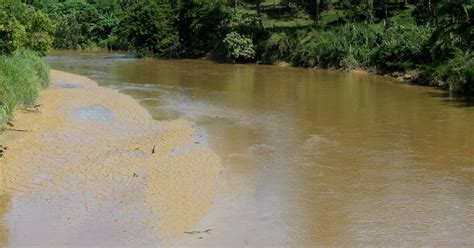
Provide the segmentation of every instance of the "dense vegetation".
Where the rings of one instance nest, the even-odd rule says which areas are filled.
[[[4,125],[6,121],[10,118],[16,106],[28,106],[34,104],[40,90],[48,86],[49,80],[49,69],[46,65],[36,53],[29,50],[20,49],[9,55],[0,55],[0,126]]]
[[[459,94],[474,95],[473,27],[472,20],[474,12],[472,0],[276,0],[56,0],[22,0],[27,4],[36,8],[35,13],[44,19],[43,12],[54,22],[54,47],[70,49],[93,48],[130,50],[143,57],[178,58],[197,58],[206,57],[233,62],[251,62],[270,63],[289,62],[295,66],[343,69],[364,69],[386,74],[400,75],[417,83],[440,87]],[[52,40],[44,39],[42,45],[34,44],[31,39],[23,45],[31,48],[46,47]],[[35,33],[50,33],[52,25],[46,24]],[[17,42],[13,42],[14,47],[22,46]],[[21,35],[11,34],[12,38]],[[11,2],[20,2],[13,0],[3,0]]]
[[[38,55],[45,55],[52,47],[54,28],[53,22],[43,13],[30,6],[14,1],[2,0],[0,3],[0,126],[3,126],[11,116],[16,106],[26,106],[34,104],[39,93],[40,89],[47,87],[49,80],[49,69]]]

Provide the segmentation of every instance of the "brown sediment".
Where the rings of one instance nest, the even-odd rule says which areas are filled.
[[[188,120],[156,121],[135,100],[112,89],[98,87],[96,83],[84,77],[59,71],[52,71],[53,82],[50,88],[43,93],[40,99],[41,113],[17,111],[14,122],[15,129],[28,130],[32,132],[4,131],[0,143],[10,148],[0,160],[0,195],[16,194],[19,203],[6,214],[5,223],[0,222],[9,232],[32,232],[28,238],[8,241],[12,245],[74,244],[74,237],[83,235],[82,239],[87,239],[88,231],[82,229],[89,219],[96,224],[103,219],[112,219],[120,224],[114,227],[103,224],[111,230],[120,229],[119,225],[138,223],[148,229],[156,230],[160,239],[175,237],[191,230],[193,225],[205,216],[212,203],[215,184],[219,175],[220,159],[208,147],[198,144],[196,131]],[[22,212],[28,212],[29,208],[36,208],[35,211],[45,211],[58,218],[34,225],[17,221]],[[79,219],[86,215],[93,218],[85,218],[80,226],[64,227],[75,217]],[[52,204],[30,206],[26,203],[31,199],[41,198]],[[53,237],[47,237],[50,233],[36,228],[59,230]],[[105,210],[92,212],[91,208]],[[103,212],[109,212],[110,216],[104,216]],[[117,243],[121,243],[120,237],[116,237]],[[62,243],[65,239],[70,243]]]

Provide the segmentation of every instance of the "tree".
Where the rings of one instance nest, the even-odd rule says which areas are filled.
[[[431,44],[435,52],[434,54],[438,56],[448,56],[453,55],[455,49],[461,49],[469,53],[471,52],[474,46],[474,27],[472,19],[474,16],[474,4],[469,0],[452,0],[448,1],[446,0],[438,3],[434,12],[436,16],[430,18],[436,18],[436,28],[431,38]]]
[[[53,39],[52,35],[54,31],[54,26],[52,22],[44,13],[16,0],[4,0],[0,5],[0,52],[10,54],[21,47],[27,47],[37,52],[41,55],[45,55],[52,48]]]
[[[122,18],[119,24],[120,28],[119,34],[126,38],[131,44],[132,48],[141,56],[149,56],[168,57],[172,56],[175,51],[178,40],[178,31],[174,26],[176,21],[175,16],[170,4],[161,3],[160,4],[152,0],[141,0],[132,4],[125,10]]]

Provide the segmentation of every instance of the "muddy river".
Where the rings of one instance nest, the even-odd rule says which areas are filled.
[[[184,117],[197,124],[204,132],[205,139],[223,161],[213,205],[205,217],[195,224],[195,230],[213,230],[196,236],[187,234],[165,242],[170,245],[259,246],[396,246],[403,245],[474,246],[474,103],[451,97],[434,89],[406,85],[388,78],[365,74],[249,64],[245,65],[220,64],[204,60],[165,60],[135,59],[119,54],[76,53],[58,52],[46,59],[52,68],[87,76],[104,86],[117,89],[139,101],[158,121]],[[0,206],[0,214],[9,211]]]

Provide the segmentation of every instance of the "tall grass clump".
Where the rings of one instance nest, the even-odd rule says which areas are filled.
[[[0,72],[0,125],[3,126],[8,119],[9,119],[12,114],[16,104],[16,100],[13,94],[12,88],[6,77]]]
[[[274,33],[265,41],[263,55],[262,53],[262,58],[265,63],[274,64],[278,63],[282,61],[288,61],[290,60],[293,47],[291,40],[288,35],[284,31],[279,33]]]
[[[39,94],[40,89],[46,87],[49,83],[49,69],[41,59],[33,52],[27,50],[19,49],[11,55],[4,55],[0,56],[0,125],[5,124],[11,116],[16,106],[26,106],[34,104]]]
[[[37,53],[27,49],[20,49],[16,52],[18,57],[20,57],[22,61],[29,64],[35,71],[37,76],[38,76],[41,87],[44,89],[48,87],[50,82],[50,71],[49,66],[45,63],[43,61],[38,55]]]
[[[425,48],[432,32],[429,27],[410,25],[405,26],[395,23],[386,26],[362,24],[348,24],[341,27],[332,28],[324,30],[316,30],[309,33],[297,44],[293,54],[293,64],[297,66],[331,68],[353,69],[358,68],[375,68],[379,71],[391,72],[396,71],[403,71],[415,68],[415,66],[425,62],[427,52]]]
[[[362,67],[368,67],[372,65],[372,57],[375,52],[375,48],[379,45],[381,38],[381,33],[375,28],[371,26],[363,24],[349,24],[342,27],[316,31],[311,32],[298,43],[294,51],[292,61],[294,65],[308,67],[339,68],[352,69]]]
[[[457,50],[452,58],[438,61],[437,62],[427,66],[427,68],[423,73],[421,78],[422,82],[429,82],[428,85],[442,88],[450,91],[456,94],[463,95],[474,95],[474,54],[469,52],[465,53],[461,50]]]
[[[432,32],[431,28],[426,26],[404,25],[394,24],[384,30],[381,42],[377,49],[376,53],[374,55],[374,62],[380,70],[387,71],[404,71],[413,68],[417,65],[425,63],[428,56],[425,46],[431,36]]]

